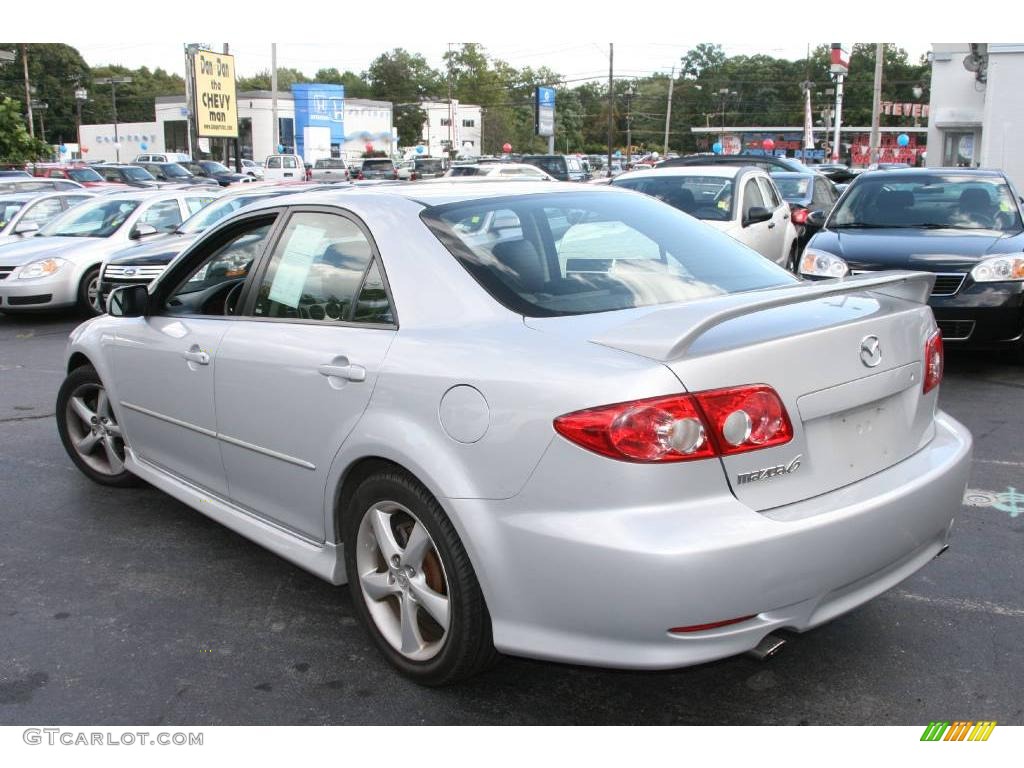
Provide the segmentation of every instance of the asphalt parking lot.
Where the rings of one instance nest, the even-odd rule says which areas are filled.
[[[51,316],[13,318],[0,315],[0,724],[531,724],[921,724],[938,719],[995,720],[1002,724],[1024,724],[1024,589],[1024,494],[1024,393],[1024,369],[994,355],[949,355],[941,397],[943,407],[970,427],[977,442],[970,491],[956,523],[952,548],[942,557],[881,598],[812,632],[792,637],[780,656],[765,663],[742,657],[669,673],[625,673],[508,658],[484,675],[458,687],[430,691],[403,680],[381,659],[356,621],[347,588],[333,588],[152,488],[119,491],[96,486],[75,470],[59,443],[53,414],[66,338],[77,319]]]

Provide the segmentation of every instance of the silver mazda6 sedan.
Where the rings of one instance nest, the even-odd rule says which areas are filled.
[[[60,436],[73,462],[91,479],[113,487],[143,480],[333,584],[348,583],[356,609],[383,655],[401,671],[423,684],[445,684],[480,671],[501,653],[602,666],[660,669],[696,664],[772,645],[776,629],[805,631],[862,604],[908,577],[944,550],[967,479],[972,440],[966,429],[936,407],[944,353],[928,301],[932,275],[894,271],[807,284],[727,236],[655,199],[630,191],[570,184],[439,183],[299,193],[250,205],[208,230],[150,286],[126,286],[111,292],[107,314],[73,331],[57,407]]]

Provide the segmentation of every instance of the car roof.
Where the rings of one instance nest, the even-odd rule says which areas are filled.
[[[919,176],[949,175],[964,176],[975,176],[983,178],[1006,178],[1004,172],[998,169],[949,167],[934,167],[930,168],[909,168],[881,169],[861,172],[857,178],[881,178],[892,180],[903,178],[912,179]]]
[[[0,193],[0,199],[7,200],[22,201],[37,200],[71,195],[80,196],[84,194],[91,197],[96,197],[95,193],[84,188],[82,189],[77,189],[49,191],[36,193],[32,192]]]
[[[394,182],[372,186],[355,185],[335,190],[321,190],[289,196],[289,205],[334,204],[357,198],[366,200],[373,196],[384,198],[403,198],[429,208],[448,204],[503,197],[561,193],[606,194],[610,190],[568,182],[551,182],[543,185],[536,182],[481,179],[473,183],[465,183],[454,179],[443,178],[413,182]],[[258,206],[274,207],[280,205],[280,201],[272,199],[265,202],[252,204]]]
[[[751,172],[756,172],[767,175],[764,170],[753,166],[733,165],[693,165],[655,168],[632,171],[619,175],[618,179],[637,178],[658,178],[670,176],[706,176],[726,178],[734,178],[742,173]]]

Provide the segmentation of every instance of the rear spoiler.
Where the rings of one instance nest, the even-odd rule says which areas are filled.
[[[655,310],[634,321],[611,329],[590,340],[595,344],[621,349],[664,362],[682,357],[697,339],[713,328],[733,319],[761,311],[839,295],[868,291],[922,304],[928,303],[936,275],[926,272],[890,271],[858,275],[817,282],[803,282],[793,286],[733,294],[694,301],[686,304]]]

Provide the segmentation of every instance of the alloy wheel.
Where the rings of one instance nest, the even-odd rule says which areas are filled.
[[[66,421],[68,434],[72,447],[83,462],[100,474],[114,477],[124,472],[125,448],[121,429],[117,423],[106,392],[102,386],[94,383],[84,383],[73,391],[66,405]]]
[[[451,624],[450,587],[440,554],[426,526],[406,507],[394,501],[383,501],[373,505],[362,516],[357,535],[356,568],[360,587],[367,609],[378,631],[393,648],[409,660],[426,661],[436,656],[445,645]]]
[[[100,279],[98,271],[97,274],[89,279],[86,290],[87,300],[94,311],[98,314],[102,314],[106,311],[102,303],[99,287]]]

